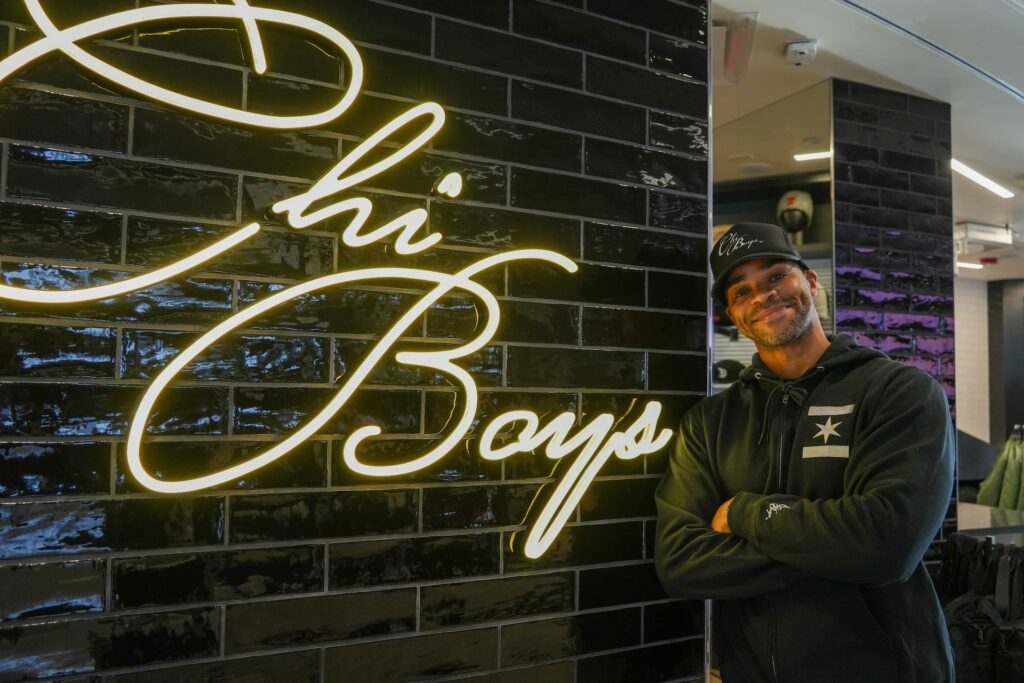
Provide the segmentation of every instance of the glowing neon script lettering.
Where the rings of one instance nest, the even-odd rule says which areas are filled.
[[[613,455],[621,459],[631,459],[658,451],[666,445],[672,434],[668,428],[657,433],[657,424],[661,411],[661,403],[649,402],[637,420],[624,430],[609,434],[615,425],[616,419],[612,414],[600,414],[570,438],[568,433],[577,420],[572,412],[561,413],[541,429],[538,416],[530,411],[511,411],[496,418],[484,429],[479,449],[483,459],[498,460],[519,453],[527,453],[538,449],[546,442],[546,457],[559,459],[580,448],[580,453],[558,483],[527,536],[523,552],[530,558],[540,557],[550,546],[601,469]],[[526,422],[515,441],[495,449],[493,443],[498,432],[518,422]]]
[[[394,476],[419,470],[441,461],[469,431],[478,405],[478,390],[471,375],[453,362],[485,347],[497,330],[501,311],[494,295],[471,278],[497,265],[524,259],[544,260],[573,273],[577,267],[569,258],[547,250],[527,249],[486,257],[453,275],[409,268],[375,268],[328,275],[294,286],[263,299],[223,321],[186,348],[159,373],[145,393],[129,428],[127,455],[129,469],[140,483],[155,491],[170,493],[205,489],[248,474],[280,458],[321,429],[344,405],[410,326],[437,300],[455,290],[463,290],[484,304],[487,313],[484,328],[467,343],[440,351],[405,351],[394,354],[399,363],[436,370],[453,380],[464,398],[461,412],[434,447],[398,465],[372,465],[359,460],[358,445],[382,431],[373,425],[355,430],[343,444],[343,459],[353,471],[372,476]],[[248,0],[232,0],[233,5],[173,4],[127,10],[58,30],[36,0],[25,0],[26,8],[45,36],[0,62],[0,84],[37,58],[58,51],[88,70],[155,101],[233,123],[278,129],[318,126],[335,119],[351,105],[362,85],[363,65],[354,44],[332,27],[299,14],[249,6]],[[432,288],[385,333],[324,408],[288,437],[243,463],[199,477],[175,482],[156,478],[144,468],[142,446],[146,424],[161,393],[182,370],[212,344],[283,303],[325,288],[384,278],[434,283]],[[135,77],[85,52],[76,43],[105,32],[147,22],[196,18],[229,19],[241,21],[257,74],[268,68],[258,27],[262,21],[308,30],[338,48],[349,64],[349,87],[336,103],[324,111],[298,116],[274,116],[228,107],[172,91]],[[618,432],[613,415],[600,415],[569,436],[576,419],[570,412],[558,416],[542,429],[535,413],[517,410],[498,417],[484,430],[480,456],[497,460],[546,445],[547,456],[556,460],[580,451],[542,509],[528,536],[525,553],[538,558],[551,544],[602,467],[611,457],[632,458],[657,451],[669,440],[669,429],[655,435],[661,404],[651,401],[637,420]],[[365,197],[349,197],[313,211],[312,207],[387,170],[426,144],[444,125],[444,112],[438,104],[428,102],[414,107],[389,122],[346,155],[307,192],[278,202],[273,208],[298,230],[349,211],[355,214],[341,234],[343,243],[354,248],[392,237],[395,252],[404,255],[422,252],[442,239],[441,233],[418,235],[426,224],[427,212],[417,208],[364,233],[374,205]],[[255,235],[261,228],[255,222],[174,264],[111,284],[74,290],[38,291],[0,285],[0,298],[42,303],[66,303],[108,298],[146,287],[196,267]],[[357,164],[405,126],[427,118],[425,128],[377,162],[360,169]],[[438,193],[455,198],[462,190],[462,177],[450,172],[435,186]],[[522,421],[526,423],[513,443],[495,449],[493,443],[500,430]]]
[[[392,476],[416,471],[439,461],[462,439],[471,425],[478,401],[476,385],[471,375],[451,361],[471,354],[486,345],[496,332],[500,318],[500,310],[495,296],[470,278],[494,266],[516,260],[532,259],[546,261],[574,273],[578,268],[571,260],[557,253],[543,250],[518,250],[484,258],[453,275],[426,270],[399,268],[374,268],[327,275],[286,289],[259,301],[217,325],[180,353],[159,373],[145,393],[130,426],[127,447],[127,459],[130,471],[139,482],[153,490],[169,493],[193,491],[217,485],[245,475],[276,460],[316,433],[339,411],[403,333],[439,299],[456,288],[467,291],[484,303],[488,314],[484,330],[466,344],[442,351],[397,353],[398,362],[437,370],[456,380],[464,393],[464,410],[450,433],[428,452],[407,463],[385,466],[364,464],[355,453],[360,442],[381,432],[377,426],[363,427],[352,433],[344,444],[343,455],[346,464],[356,472],[374,476]],[[411,307],[386,333],[323,409],[287,438],[245,462],[212,474],[181,481],[168,481],[153,477],[142,464],[141,447],[147,421],[159,396],[172,379],[205,349],[228,333],[283,303],[323,288],[363,281],[389,278],[435,282],[436,286]]]
[[[249,6],[245,0],[234,0],[232,5],[200,4],[170,4],[126,10],[94,19],[63,29],[57,28],[45,13],[38,0],[24,0],[27,9],[44,37],[19,50],[0,62],[0,84],[33,61],[52,52],[59,51],[84,68],[120,86],[152,100],[204,115],[240,124],[277,129],[297,129],[323,125],[339,117],[354,101],[362,85],[363,69],[361,58],[354,44],[344,35],[329,25],[297,13]],[[220,19],[236,19],[242,22],[252,51],[255,70],[261,74],[267,67],[256,22],[273,23],[310,32],[337,48],[349,63],[349,86],[338,101],[325,110],[311,114],[287,116],[264,114],[221,105],[173,91],[139,78],[88,53],[76,44],[80,41],[108,32],[150,22],[197,18]]]

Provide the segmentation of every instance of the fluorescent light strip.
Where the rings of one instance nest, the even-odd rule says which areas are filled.
[[[806,161],[831,158],[832,154],[832,151],[821,151],[823,152],[818,152],[799,154],[794,155],[794,160],[799,161]]]
[[[1014,193],[970,167],[955,159],[951,159],[951,168],[962,175],[1002,198],[1011,198],[1015,196]]]
[[[965,262],[956,262],[957,268],[972,269],[981,269],[984,267],[982,264],[978,264]]]

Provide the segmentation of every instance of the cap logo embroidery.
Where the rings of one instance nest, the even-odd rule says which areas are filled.
[[[741,250],[747,250],[758,244],[763,244],[762,240],[753,238],[748,239],[739,234],[734,233],[730,233],[722,237],[718,244],[717,251],[719,256],[727,256]]]

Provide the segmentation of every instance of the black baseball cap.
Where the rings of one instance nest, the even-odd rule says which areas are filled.
[[[789,239],[788,232],[779,226],[765,223],[738,223],[728,230],[715,244],[711,251],[710,262],[714,283],[712,290],[714,296],[719,302],[725,303],[725,287],[728,276],[732,269],[743,262],[762,258],[791,260],[796,262],[806,271],[808,267]]]

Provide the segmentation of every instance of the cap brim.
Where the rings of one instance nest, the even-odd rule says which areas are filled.
[[[777,259],[790,261],[794,261],[800,265],[802,269],[810,269],[802,258],[794,258],[793,253],[783,252],[761,252],[759,253],[747,255],[740,258],[730,265],[729,269],[719,277],[715,281],[712,288],[712,293],[714,297],[724,304],[725,303],[725,293],[723,290],[729,275],[735,267],[748,261],[760,259]]]

